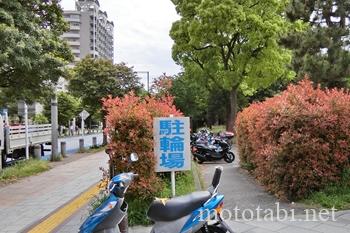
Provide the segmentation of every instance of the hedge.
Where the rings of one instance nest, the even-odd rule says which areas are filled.
[[[350,93],[342,89],[323,90],[319,87],[315,88],[310,80],[304,80],[295,85],[290,85],[287,90],[278,95],[263,102],[253,104],[239,113],[236,121],[237,141],[241,163],[249,166],[257,179],[270,191],[280,197],[284,197],[293,200],[307,197],[310,193],[320,190],[330,183],[336,183],[340,180],[342,173],[349,169],[350,147]]]

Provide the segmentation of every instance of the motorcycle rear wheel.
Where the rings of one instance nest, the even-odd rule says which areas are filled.
[[[224,157],[224,161],[228,163],[232,163],[235,159],[235,156],[233,152],[230,151],[226,153]]]

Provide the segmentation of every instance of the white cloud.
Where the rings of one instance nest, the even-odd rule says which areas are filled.
[[[125,62],[130,65],[137,71],[149,71],[151,78],[157,77],[164,72],[168,74],[175,74],[180,71],[180,67],[175,64],[171,57],[171,49],[173,42],[169,36],[169,31],[173,22],[178,19],[174,6],[170,0],[99,0],[102,11],[107,11],[108,17],[114,22],[115,28],[114,36],[115,40],[115,62]],[[64,9],[71,10],[75,8],[75,0],[62,0],[61,4]],[[145,76],[140,74],[141,77]]]

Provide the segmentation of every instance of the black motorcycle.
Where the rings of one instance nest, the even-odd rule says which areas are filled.
[[[203,144],[197,143],[194,141],[192,141],[191,146],[191,150],[194,157],[198,162],[198,163],[202,163],[205,161],[212,161],[224,159],[224,161],[228,163],[232,163],[234,161],[235,157],[234,153],[231,151],[231,147],[229,143],[227,141],[219,139],[214,139],[214,143]]]

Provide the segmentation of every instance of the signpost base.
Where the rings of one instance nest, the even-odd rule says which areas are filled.
[[[171,171],[171,181],[172,193],[172,197],[175,197],[176,196],[175,187],[175,171]]]

